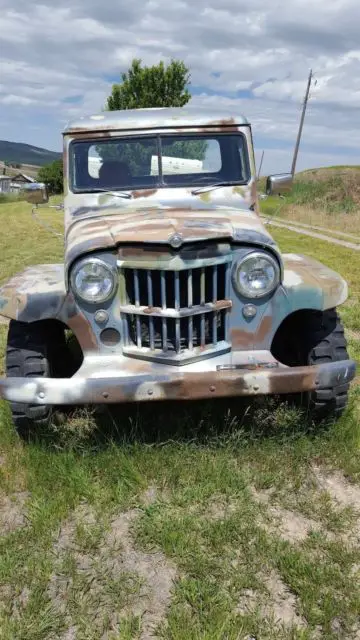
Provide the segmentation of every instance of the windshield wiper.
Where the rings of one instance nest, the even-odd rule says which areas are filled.
[[[195,195],[209,191],[220,187],[226,186],[230,186],[234,184],[233,182],[218,182],[220,183],[216,183],[194,188],[191,192],[194,196]]]
[[[119,197],[127,199],[131,199],[132,198],[132,194],[131,192],[121,191],[113,191],[105,189],[99,189],[95,190],[112,196]]]

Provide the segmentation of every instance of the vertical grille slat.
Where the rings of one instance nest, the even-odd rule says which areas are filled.
[[[180,275],[178,270],[174,272],[175,296],[175,308],[177,311],[180,310]],[[180,319],[178,317],[175,321],[175,350],[177,354],[180,353],[181,347],[180,323]]]
[[[134,281],[135,304],[138,308],[140,305],[140,294],[139,277],[138,270],[134,269],[133,273]],[[140,317],[136,314],[136,329],[137,345],[138,349],[142,347],[142,337]]]
[[[212,278],[213,296],[213,303],[215,304],[217,301],[217,295],[218,273],[218,268],[216,264],[213,268]],[[212,337],[214,346],[216,346],[218,341],[217,334],[217,326],[218,316],[216,310],[213,314],[212,323]]]
[[[199,266],[180,270],[154,269],[140,267],[120,269],[126,294],[122,303],[132,307],[132,311],[123,308],[121,314],[124,330],[124,343],[130,354],[139,357],[157,358],[159,354],[168,354],[164,358],[170,361],[176,357],[180,360],[191,356],[190,351],[196,356],[206,355],[209,350],[227,349],[228,321],[229,313],[227,309],[215,310],[205,307],[210,303],[215,304],[219,301],[229,297],[230,287],[230,272],[228,263],[221,263],[217,265]],[[203,307],[200,313],[189,315],[191,309],[195,307]],[[152,310],[160,307],[164,315],[153,315]],[[179,314],[176,318],[175,311]]]
[[[204,305],[205,303],[205,268],[201,268],[200,281],[200,305]]]
[[[193,304],[193,292],[192,285],[193,281],[192,274],[192,269],[189,269],[187,273],[187,303],[189,308],[191,308]],[[189,315],[188,322],[188,346],[189,350],[193,350],[193,317]]]
[[[150,269],[147,272],[147,282],[148,302],[148,306],[152,308],[154,303],[153,298],[153,288],[152,275]],[[154,330],[154,318],[149,313],[149,323],[150,345],[150,349],[153,350],[155,349]]]
[[[162,270],[160,273],[160,277],[161,299],[161,306],[164,311],[166,308],[166,272]],[[167,351],[167,334],[168,336],[167,327],[167,320],[164,316],[161,321],[162,323],[162,347],[163,351]]]
[[[175,271],[174,273],[175,289],[175,309],[178,310],[180,309],[180,282],[179,271]]]
[[[202,266],[200,274],[200,305],[205,305],[205,297],[206,279],[205,268]],[[201,314],[200,319],[200,343],[201,347],[205,347],[205,314]]]
[[[231,275],[230,268],[230,264],[226,264],[224,267],[225,276],[224,279],[224,297],[229,297],[230,293],[230,281]],[[223,313],[222,311],[222,316],[223,330],[225,335],[227,336],[229,332],[229,328],[230,318],[228,313]]]
[[[181,345],[180,325],[180,318],[177,318],[175,322],[175,347],[176,353],[180,353]]]
[[[217,301],[217,289],[218,273],[218,269],[216,264],[213,268],[213,275],[212,273],[213,279],[213,302],[216,303]]]

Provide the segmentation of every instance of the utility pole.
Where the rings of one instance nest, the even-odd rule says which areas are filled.
[[[303,106],[299,127],[297,138],[295,146],[292,164],[291,171],[292,176],[294,176],[295,172],[297,159],[301,138],[305,115],[309,97],[313,75],[312,70],[310,70],[307,85]]]
[[[257,179],[259,179],[260,178],[260,174],[263,162],[264,156],[265,151],[263,149],[261,159],[258,171]]]

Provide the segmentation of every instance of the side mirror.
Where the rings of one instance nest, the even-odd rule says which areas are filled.
[[[287,193],[291,191],[293,181],[293,177],[291,173],[285,173],[273,175],[268,177],[266,183],[266,195],[281,195]]]
[[[45,183],[38,183],[34,182],[36,183],[31,183],[25,186],[22,190],[25,196],[25,200],[30,203],[36,205],[43,204],[47,203],[49,199]]]

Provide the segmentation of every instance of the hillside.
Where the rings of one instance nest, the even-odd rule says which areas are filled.
[[[271,215],[278,215],[289,220],[301,222],[354,233],[360,233],[360,166],[335,166],[333,167],[313,169],[300,172],[296,175],[292,191],[283,199],[271,197],[263,201],[261,206],[263,213]]]
[[[4,162],[17,163],[30,165],[41,166],[48,164],[61,157],[61,154],[53,151],[22,143],[13,142],[0,140],[0,161]]]

